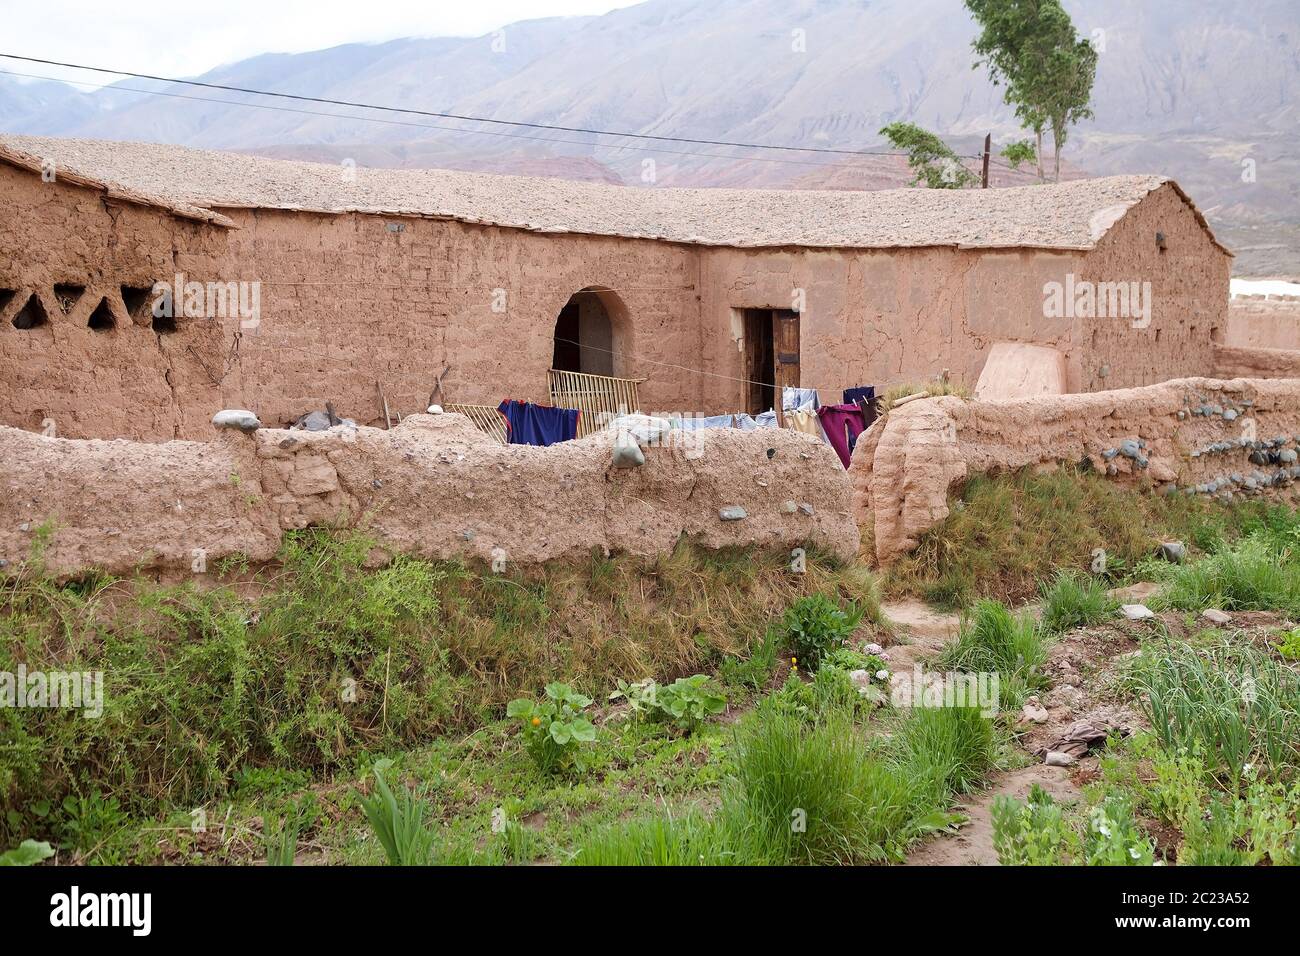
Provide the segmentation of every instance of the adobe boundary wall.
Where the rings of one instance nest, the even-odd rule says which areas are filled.
[[[326,431],[213,429],[213,440],[157,443],[52,438],[0,425],[0,557],[10,574],[28,557],[43,526],[52,529],[43,555],[47,569],[63,579],[96,569],[122,575],[136,570],[185,573],[237,554],[257,563],[273,560],[286,530],[326,524],[365,528],[388,550],[431,559],[458,558],[524,564],[589,555],[593,549],[647,556],[671,552],[683,534],[712,550],[733,545],[788,549],[812,545],[849,561],[857,556],[860,536],[852,517],[849,479],[832,448],[814,437],[788,430],[708,430],[683,443],[646,447],[641,467],[613,468],[613,431],[544,448],[499,445],[458,414],[413,415],[391,430],[341,426]]]
[[[1300,379],[1230,379],[1187,378],[1139,388],[1002,401],[966,401],[952,396],[917,400],[891,410],[858,439],[850,468],[855,516],[865,536],[873,535],[876,559],[884,565],[915,548],[921,536],[949,515],[949,494],[971,476],[1033,468],[1049,472],[1065,464],[1083,465],[1126,485],[1150,484],[1162,493],[1200,494],[1228,500],[1240,495],[1265,495],[1293,501],[1300,493]]]

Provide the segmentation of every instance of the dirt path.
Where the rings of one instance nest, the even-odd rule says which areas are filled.
[[[937,611],[919,601],[904,600],[882,603],[881,609],[888,620],[896,626],[900,639],[888,646],[890,670],[899,671],[911,670],[914,664],[934,655],[956,636],[960,620],[958,615]]]
[[[994,847],[991,807],[995,797],[1006,794],[1024,800],[1033,784],[1038,784],[1060,803],[1067,804],[1075,802],[1079,797],[1079,791],[1071,779],[1069,769],[1038,764],[1012,771],[995,778],[990,789],[970,797],[967,803],[958,805],[958,809],[970,817],[970,822],[951,834],[944,834],[923,844],[909,856],[905,864],[910,866],[999,865]]]

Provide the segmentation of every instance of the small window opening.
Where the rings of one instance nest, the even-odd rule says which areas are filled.
[[[16,290],[0,288],[0,312],[4,311],[16,295]]]
[[[153,316],[151,324],[154,332],[158,334],[171,334],[177,332],[178,328],[176,320],[174,316],[165,315],[161,316]]]
[[[152,291],[152,287],[121,286],[121,295],[127,314],[133,319],[141,319],[146,305],[149,301]]]
[[[49,317],[37,294],[32,293],[22,308],[12,320],[12,324],[15,328],[23,330],[30,330],[49,323]]]
[[[90,316],[87,323],[88,327],[93,330],[102,332],[112,330],[117,323],[107,299],[103,297]]]
[[[54,284],[54,295],[64,315],[70,314],[76,306],[86,291],[84,286],[72,284]]]

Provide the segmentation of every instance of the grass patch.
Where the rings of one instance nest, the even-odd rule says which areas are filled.
[[[994,673],[998,674],[999,694],[1003,708],[1020,708],[1026,694],[1046,685],[1042,669],[1047,657],[1047,646],[1044,634],[1030,612],[1014,614],[998,601],[983,600],[976,603],[962,621],[957,638],[943,650],[939,658],[940,666],[976,673]]]
[[[736,551],[706,553],[686,544],[656,561],[598,558],[498,576],[453,562],[428,562],[399,557],[373,568],[374,543],[363,536],[316,530],[288,535],[278,565],[238,584],[218,573],[214,585],[163,586],[146,581],[96,578],[60,585],[43,576],[36,562],[0,584],[0,671],[103,671],[105,716],[94,721],[68,709],[0,708],[0,803],[10,810],[0,820],[0,844],[46,835],[89,850],[139,815],[160,819],[220,800],[295,789],[367,771],[376,754],[396,753],[491,724],[514,697],[537,696],[548,683],[562,679],[602,700],[619,680],[653,676],[662,681],[716,670],[727,657],[758,686],[766,681],[757,674],[777,654],[773,634],[788,606],[817,591],[880,617],[871,575],[810,553],[805,575],[790,575],[785,556]],[[85,825],[75,833],[64,800],[71,797]]]
[[[1293,560],[1289,550],[1277,551],[1268,537],[1253,535],[1235,546],[1228,547],[1193,563],[1160,569],[1158,574],[1163,586],[1156,603],[1160,606],[1196,612],[1210,607],[1228,611],[1277,610],[1292,614],[1300,613],[1300,565]]]
[[[1062,569],[1087,570],[1093,549],[1104,548],[1108,555],[1108,580],[1121,584],[1138,564],[1151,556],[1161,540],[1180,539],[1204,551],[1214,550],[1238,537],[1248,522],[1262,521],[1269,509],[1259,502],[1222,505],[1183,495],[1165,496],[1123,488],[1098,475],[1072,468],[1047,475],[1035,475],[1027,471],[1011,475],[973,477],[952,501],[949,517],[922,536],[918,549],[891,565],[884,582],[888,594],[914,596],[955,610],[982,596],[1017,604],[1033,598],[1040,583]]]
[[[1110,597],[1104,584],[1095,578],[1071,571],[1062,571],[1040,586],[1042,605],[1041,626],[1049,634],[1059,634],[1074,628],[1094,624],[1104,620],[1118,608],[1119,602]]]
[[[864,864],[902,860],[908,846],[924,835],[957,822],[948,809],[953,794],[974,786],[993,767],[997,746],[992,722],[973,710],[956,708],[921,709],[898,717],[894,734],[875,741],[860,734],[848,709],[827,711],[813,720],[776,706],[762,705],[748,716],[736,733],[735,756],[722,783],[722,804],[711,817],[649,818],[613,825],[591,835],[572,858],[579,863],[621,863],[796,865]]]
[[[879,398],[879,412],[882,414],[890,409],[899,400],[913,394],[926,393],[928,397],[953,396],[968,400],[972,397],[973,391],[966,385],[948,380],[937,379],[929,382],[919,384],[909,383],[894,386],[886,390]]]

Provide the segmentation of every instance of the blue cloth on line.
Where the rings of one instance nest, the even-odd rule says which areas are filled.
[[[784,386],[782,390],[782,405],[783,411],[792,411],[799,410],[816,411],[820,404],[816,389]]]
[[[844,390],[843,395],[843,404],[855,404],[859,398],[871,403],[875,398],[875,386],[860,386],[849,388]]]
[[[549,406],[543,406],[528,402],[506,399],[497,408],[507,419],[509,440],[510,444],[520,444],[546,447],[559,442],[571,440],[576,437],[579,410]]]
[[[774,428],[778,426],[775,410],[768,410],[755,417],[743,413],[736,416],[736,427],[745,430],[753,430],[759,428]]]

